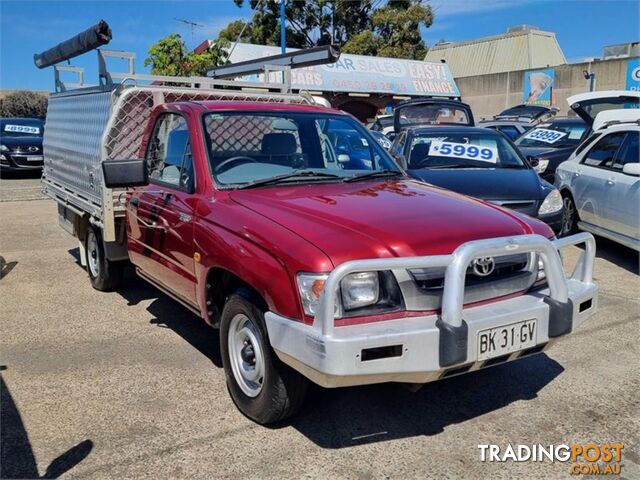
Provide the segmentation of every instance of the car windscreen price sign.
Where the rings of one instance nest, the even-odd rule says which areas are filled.
[[[428,156],[456,158],[480,161],[493,163],[497,163],[498,159],[498,152],[496,148],[487,146],[481,146],[470,144],[465,144],[441,141],[434,141],[430,144]]]
[[[4,126],[4,131],[8,132],[23,133],[32,134],[36,135],[40,133],[40,129],[37,127],[28,126],[24,125],[14,125],[8,124]]]
[[[556,142],[561,138],[567,135],[567,133],[559,131],[540,128],[537,128],[527,134],[526,134],[525,138],[540,141],[551,144]]]

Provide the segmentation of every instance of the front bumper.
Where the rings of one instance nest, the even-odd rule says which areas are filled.
[[[37,170],[43,168],[44,161],[42,153],[36,154],[31,154],[11,152],[0,152],[0,169],[8,171]]]
[[[334,387],[386,382],[426,383],[454,373],[460,373],[495,364],[498,359],[478,361],[477,336],[480,330],[512,324],[524,320],[537,319],[536,347],[514,352],[498,360],[507,361],[541,351],[557,338],[571,332],[596,310],[598,288],[592,281],[596,242],[588,232],[550,241],[539,235],[527,235],[475,241],[463,244],[450,255],[348,261],[338,267],[328,276],[313,325],[307,325],[267,311],[265,318],[271,345],[281,360],[321,386]],[[334,327],[336,293],[341,279],[352,272],[442,267],[446,268],[441,314],[437,314],[340,327]],[[536,252],[544,263],[548,287],[516,297],[479,306],[463,308],[465,271],[474,258]],[[584,244],[585,248],[571,276],[565,277],[558,250],[575,244]]]

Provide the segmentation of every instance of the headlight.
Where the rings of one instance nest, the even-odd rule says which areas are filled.
[[[534,168],[534,170],[538,173],[543,173],[546,169],[549,163],[549,159],[539,159],[539,163]]]
[[[380,289],[378,277],[378,272],[363,272],[361,273],[354,273],[347,276],[341,281],[341,290],[342,304],[345,310],[351,310],[378,303]]]
[[[388,271],[380,272],[361,272],[349,274],[341,280],[339,289],[336,293],[335,318],[356,315],[362,312],[361,308],[370,307],[366,314],[396,311],[403,308],[403,301],[399,287],[392,272]],[[309,316],[315,316],[318,311],[318,305],[328,274],[298,273],[297,278],[298,287],[305,314]]]
[[[9,148],[2,144],[0,144],[0,151],[5,152],[9,151]]]
[[[555,213],[561,210],[563,206],[563,201],[562,197],[560,193],[557,189],[555,189],[549,193],[542,203],[539,209],[538,214],[543,215]]]

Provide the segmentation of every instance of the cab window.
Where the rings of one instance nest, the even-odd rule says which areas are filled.
[[[188,127],[185,120],[181,115],[170,113],[161,115],[157,121],[147,151],[146,158],[150,181],[157,183],[161,183],[187,190],[193,190],[193,165]]]

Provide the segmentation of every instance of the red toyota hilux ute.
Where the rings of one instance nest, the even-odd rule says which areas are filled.
[[[235,101],[190,101],[159,104],[150,114],[137,160],[101,159],[103,192],[118,192],[124,211],[112,225],[79,213],[69,200],[59,214],[80,239],[83,259],[94,287],[101,290],[117,289],[124,259],[130,261],[141,276],[220,329],[220,346],[229,392],[237,407],[252,420],[267,424],[288,417],[301,407],[309,380],[326,387],[392,382],[419,384],[536,354],[583,322],[596,309],[597,287],[592,280],[594,241],[588,233],[556,240],[546,224],[518,213],[408,178],[363,126],[346,113],[304,103]],[[51,100],[45,140],[45,190],[59,199],[62,182],[55,183],[56,155],[61,151],[55,125],[65,98]],[[587,245],[573,273],[566,277],[558,250],[574,244]]]

